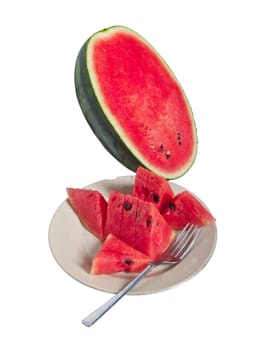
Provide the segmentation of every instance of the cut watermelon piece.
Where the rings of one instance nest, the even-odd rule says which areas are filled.
[[[120,195],[120,192],[113,190],[111,190],[109,195],[107,211],[107,215],[104,229],[105,237],[109,234],[113,234],[117,236],[119,236],[121,228],[122,214],[123,207],[124,201],[124,194]]]
[[[124,194],[120,192],[114,191],[114,202],[110,197],[109,202],[107,218],[105,226],[105,235],[112,233],[125,242],[154,260],[169,244],[173,236],[173,232],[172,229],[164,219],[154,204],[141,200],[141,199],[130,194]],[[122,202],[122,211],[120,214],[120,208]],[[110,203],[119,203],[114,206]]]
[[[143,200],[153,203],[158,209],[160,211],[165,207],[173,200],[174,194],[168,182],[165,178],[154,173],[140,166],[137,170],[135,178],[135,183],[133,189],[133,195],[137,196]]]
[[[150,258],[113,235],[109,234],[103,243],[100,249],[92,261],[91,274],[110,274],[124,271],[125,272],[139,272],[143,270],[147,265],[150,261]]]
[[[133,196],[129,194],[125,194],[124,196],[124,200],[122,212],[122,217],[121,230],[119,234],[119,238],[120,237],[123,239],[125,236],[125,241],[129,244],[137,249],[138,249],[138,245],[136,243],[136,231],[137,205],[138,201],[134,200]]]
[[[182,229],[187,223],[191,223],[200,226],[204,226],[214,222],[215,219],[209,211],[191,194],[187,191],[183,191],[182,193],[177,194],[164,211],[163,216],[168,223],[176,230]]]
[[[68,201],[80,220],[84,227],[101,240],[105,239],[104,238],[104,228],[106,219],[107,209],[107,202],[99,191],[86,189],[67,188],[68,197]]]
[[[121,224],[120,229],[119,231],[117,226],[113,232],[118,237],[136,249],[141,250],[137,248],[136,243],[136,228],[137,206],[137,198],[129,194],[119,193],[119,201],[123,203],[122,210],[120,217],[121,219]],[[116,213],[113,212],[108,215],[115,217]]]
[[[174,237],[174,233],[171,227],[164,219],[153,203],[147,202],[138,199],[137,209],[136,214],[136,227],[135,240],[136,244],[135,247],[152,258],[154,260],[168,247]]]

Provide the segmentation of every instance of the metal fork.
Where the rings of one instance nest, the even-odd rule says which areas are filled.
[[[182,231],[178,234],[176,238],[170,245],[165,252],[161,255],[157,261],[151,262],[147,265],[145,269],[141,272],[126,286],[119,292],[110,299],[104,304],[88,316],[81,321],[85,326],[90,327],[110,309],[114,305],[126,294],[147,274],[156,267],[162,264],[167,264],[176,265],[180,263],[183,259],[192,249],[194,245],[200,234],[202,228],[198,228],[193,225],[187,224]]]

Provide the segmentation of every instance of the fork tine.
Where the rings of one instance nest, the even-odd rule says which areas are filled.
[[[180,259],[182,259],[188,254],[198,238],[201,232],[202,228],[197,229],[195,226],[192,226],[190,230],[189,228],[188,234],[189,233],[188,235],[179,247],[178,246],[179,250],[175,252],[174,253],[175,256],[180,257]]]
[[[184,240],[186,235],[188,234],[188,231],[191,227],[190,223],[187,223],[185,227],[183,229],[177,236],[173,242],[171,244],[168,249],[168,251],[171,255],[181,244],[182,240]]]
[[[189,243],[187,247],[186,245],[184,252],[181,254],[180,258],[183,259],[191,250],[197,240],[200,235],[202,229],[201,227],[197,229],[196,228],[193,236],[192,234],[192,239]]]
[[[178,243],[176,247],[171,252],[171,254],[177,256],[181,251],[191,237],[194,231],[195,227],[196,226],[192,224],[185,230],[184,234],[179,237],[178,238]]]
[[[193,224],[188,223],[184,228],[177,236],[175,240],[172,244],[169,249],[169,253],[172,255],[174,255],[176,251],[182,244],[188,236],[194,226]]]

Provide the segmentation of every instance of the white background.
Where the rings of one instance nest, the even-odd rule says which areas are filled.
[[[236,349],[241,348],[262,349],[262,235],[262,153],[263,29],[261,1],[186,1],[87,1],[27,1],[10,1],[0,2],[0,139],[1,171],[0,312],[0,349],[11,349],[152,349]],[[107,153],[92,133],[81,112],[75,95],[73,75],[76,56],[84,41],[96,31],[115,24],[125,25],[137,31],[155,47],[171,67],[184,88],[194,112],[199,138],[199,149],[195,164],[187,174],[175,182],[190,189],[204,201],[217,219],[218,241],[215,253],[207,266],[194,278],[175,288],[158,294],[142,296],[127,296],[96,324],[91,328],[84,327],[80,320],[107,299],[110,295],[86,287],[64,273],[54,260],[48,245],[48,230],[50,221],[59,204],[66,198],[65,187],[70,186],[81,187],[102,179],[132,174]]]

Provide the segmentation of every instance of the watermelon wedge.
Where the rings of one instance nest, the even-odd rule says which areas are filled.
[[[136,231],[137,225],[137,218],[138,212],[137,214],[138,206],[138,201],[133,199],[135,198],[129,194],[125,194],[124,196],[124,200],[122,212],[122,217],[121,230],[119,233],[119,237],[123,239],[126,242],[135,248],[141,251],[143,251],[142,247],[139,247],[137,243]]]
[[[168,247],[174,237],[174,233],[171,227],[164,219],[158,210],[153,204],[148,202],[142,201],[138,198],[138,202],[136,216],[136,226],[135,239],[136,243],[135,247],[151,257],[155,261],[161,253]]]
[[[107,202],[100,192],[95,190],[81,189],[71,188],[67,188],[68,197],[68,201],[80,220],[84,227],[96,236],[98,239],[103,240],[104,238],[104,227],[106,219],[107,207]]]
[[[150,262],[150,258],[139,251],[136,250],[132,247],[115,236],[111,234],[109,234],[103,243],[100,249],[97,253],[92,262],[91,270],[91,274],[111,274],[124,271],[125,272],[139,272],[144,269],[149,262]]]
[[[105,237],[109,234],[111,233],[119,237],[121,229],[122,215],[124,200],[124,195],[120,195],[119,191],[111,190],[109,196],[108,202],[106,219],[104,231]]]
[[[163,177],[152,172],[145,168],[140,166],[136,171],[135,182],[132,194],[144,200],[153,203],[157,208],[160,211],[165,207],[173,200],[174,194],[170,186],[168,181]]]
[[[109,198],[109,202],[106,222],[105,227],[105,235],[113,234],[134,248],[140,251],[151,258],[153,260],[168,246],[173,236],[173,231],[169,224],[164,219],[154,204],[144,201],[139,198],[132,195],[114,191]]]
[[[163,212],[162,214],[165,220],[176,230],[182,229],[187,223],[191,223],[200,226],[205,226],[215,221],[215,219],[209,211],[201,204],[199,200],[194,197],[191,193],[187,191],[183,191],[175,196]]]

